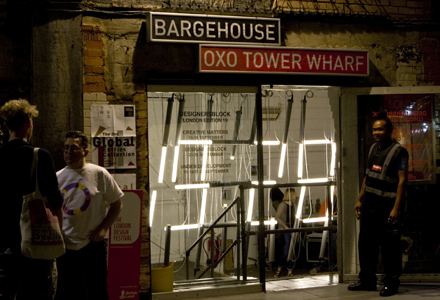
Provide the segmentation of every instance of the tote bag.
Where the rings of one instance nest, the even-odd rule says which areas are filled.
[[[33,162],[31,170],[31,179],[35,175],[35,192],[23,196],[22,212],[20,222],[22,240],[21,245],[22,255],[29,258],[49,260],[57,258],[65,253],[65,247],[57,216],[53,215],[50,209],[48,199],[41,195],[38,184],[38,173],[37,169],[38,163],[38,148],[34,148],[34,153]]]

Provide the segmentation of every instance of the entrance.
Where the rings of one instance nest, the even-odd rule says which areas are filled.
[[[231,293],[237,293],[237,285],[243,293],[266,290],[266,281],[289,280],[313,274],[335,274],[337,267],[337,254],[338,184],[339,110],[338,87],[273,85],[257,87],[148,86],[148,130],[150,185],[150,208],[152,281],[154,299],[173,291],[196,292],[198,296]],[[172,290],[156,290],[154,272],[164,266],[173,268],[168,274],[173,282]]]

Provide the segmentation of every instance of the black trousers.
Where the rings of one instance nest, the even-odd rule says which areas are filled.
[[[360,222],[359,247],[360,270],[359,278],[362,282],[369,283],[377,282],[376,269],[380,252],[382,256],[382,261],[385,273],[384,284],[388,286],[398,286],[400,283],[399,278],[402,272],[402,253],[400,245],[401,241],[401,235],[400,224],[396,224],[392,226],[388,223],[389,211],[380,213],[373,211],[369,211],[363,208]]]
[[[108,300],[107,285],[107,253],[105,241],[99,242],[91,242],[79,250],[66,250],[66,254],[57,259],[58,273],[58,288],[55,300]]]

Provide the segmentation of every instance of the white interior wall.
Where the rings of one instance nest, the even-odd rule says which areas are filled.
[[[161,190],[156,207],[151,235],[152,263],[162,260],[165,235],[163,227],[167,225],[194,224],[199,222],[202,190],[177,191],[173,188],[175,184],[170,181],[174,154],[173,149],[176,132],[178,106],[179,102],[175,100],[173,104],[173,113],[170,131],[164,181],[163,185],[157,183],[167,104],[167,98],[171,97],[172,93],[149,93],[149,152],[151,188]],[[296,182],[298,178],[297,174],[299,133],[301,113],[301,101],[308,89],[293,91],[294,99],[288,137],[288,149],[283,177],[278,179],[278,171],[281,146],[263,146],[265,180],[275,180],[280,183]],[[306,139],[334,139],[335,127],[327,91],[322,89],[318,89],[308,94],[306,115],[305,134]],[[236,160],[230,160],[229,154],[232,150],[232,145],[227,145],[223,156],[211,156],[207,164],[231,164],[228,172],[220,175],[211,173],[207,174],[207,181],[219,181],[223,182],[234,181],[256,180],[256,176],[251,176],[251,166],[256,164],[256,146],[236,145]],[[235,113],[242,106],[243,111],[238,139],[249,139],[254,111],[254,96],[233,95],[228,97],[217,93],[214,98],[213,111],[227,110],[232,113],[229,121],[210,125],[212,130],[228,130],[227,139],[232,139],[235,120]],[[270,97],[263,98],[263,108],[279,108],[281,112],[277,120],[263,121],[263,140],[283,140],[287,99],[290,95],[291,87],[275,88]],[[307,146],[307,167],[304,176],[315,177],[327,177],[330,160],[328,146]],[[209,189],[205,217],[207,223],[211,222],[223,211],[222,204],[228,204],[239,195],[238,188],[226,188],[229,192],[227,199],[222,198],[222,188]],[[197,238],[197,229],[172,232],[171,260],[181,260],[186,250]],[[206,109],[206,101],[211,96],[207,94],[185,94],[185,111],[202,111]],[[307,199],[320,199],[322,203],[325,198],[325,188],[310,188],[307,194]],[[193,164],[200,163],[201,157],[184,155],[182,149],[178,164]],[[200,180],[200,174],[183,174],[180,169],[179,181],[188,183]],[[275,214],[268,198],[269,189],[265,189],[265,216],[270,217]],[[249,257],[254,258],[258,257],[256,241],[250,242]],[[206,125],[201,123],[184,129],[204,130]],[[227,216],[228,220],[236,220],[236,210],[234,209]],[[258,220],[257,202],[254,202],[253,219]],[[235,228],[228,231],[229,238],[235,238]],[[190,259],[195,260],[196,251],[192,251]],[[202,262],[207,260],[202,251]],[[255,199],[259,198],[255,193]]]

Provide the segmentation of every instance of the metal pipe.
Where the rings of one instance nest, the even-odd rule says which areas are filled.
[[[175,142],[175,146],[178,146],[181,137],[182,127],[182,122],[183,112],[185,104],[185,98],[183,94],[182,98],[180,98],[178,99],[179,103],[179,109],[177,122],[176,135]]]
[[[302,101],[301,102],[301,109],[300,128],[300,141],[304,146],[305,136],[305,127],[306,109],[306,103],[307,105],[306,95],[304,95],[304,97]]]
[[[256,108],[257,132],[257,176],[259,184],[258,187],[258,214],[259,224],[258,229],[259,233],[258,240],[258,257],[260,266],[259,271],[260,282],[263,288],[263,292],[266,292],[266,274],[264,266],[265,264],[265,237],[264,214],[264,191],[263,182],[264,178],[263,167],[264,163],[263,156],[263,150],[262,141],[263,137],[262,118],[262,94],[261,85],[258,85],[258,91],[257,91],[255,104]]]
[[[164,146],[164,147],[168,145],[168,138],[170,129],[170,125],[172,113],[172,108],[174,100],[174,95],[173,93],[172,97],[168,98],[168,102],[166,115],[164,133],[162,146]]]
[[[286,101],[288,101],[286,111],[285,127],[284,130],[283,143],[286,144],[288,139],[288,133],[290,124],[291,114],[293,103],[293,91],[291,97],[291,98]]]
[[[167,224],[166,229],[165,246],[164,261],[164,265],[165,267],[169,265],[170,257],[170,252],[171,234],[171,225],[169,224]]]

